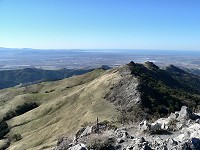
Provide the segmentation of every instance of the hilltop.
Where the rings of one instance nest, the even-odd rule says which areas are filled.
[[[112,102],[114,101],[119,106],[123,109],[122,111],[125,116],[130,116],[124,118],[127,120],[134,120],[151,119],[155,119],[159,117],[163,117],[174,111],[180,110],[181,106],[185,105],[189,107],[194,110],[198,110],[200,102],[200,76],[189,73],[171,65],[164,70],[160,68],[151,62],[147,62],[143,64],[139,64],[132,62],[118,70],[123,74],[122,68],[127,69],[129,73],[124,77],[122,79],[118,84],[114,85],[110,91],[105,97]],[[135,86],[132,84],[137,83]]]
[[[180,110],[183,105],[187,106],[194,111],[198,111],[200,102],[200,76],[186,72],[174,66],[170,66],[164,70],[161,69],[151,62],[147,62],[143,64],[139,64],[132,62],[128,64],[108,70],[97,69],[83,75],[75,76],[63,80],[48,82],[44,82],[24,87],[17,87],[5,89],[0,91],[0,118],[4,119],[8,125],[10,130],[5,137],[12,137],[16,134],[20,134],[23,138],[15,142],[11,141],[10,150],[17,149],[45,149],[55,146],[57,139],[64,135],[70,136],[75,134],[78,129],[82,126],[86,126],[95,122],[97,117],[102,121],[107,121],[113,126],[118,126],[121,124],[128,124],[141,121],[142,119],[153,120],[166,116],[175,111]],[[22,113],[19,109],[24,107],[28,110]]]

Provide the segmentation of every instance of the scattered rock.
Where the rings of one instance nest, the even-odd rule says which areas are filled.
[[[152,134],[158,133],[162,130],[161,126],[163,126],[157,122],[153,123],[152,123],[150,127],[150,133],[154,133]]]
[[[170,138],[166,140],[167,144],[167,148],[170,149],[171,149],[177,145],[178,145],[178,142],[171,138]]]
[[[177,118],[177,120],[182,121],[188,120],[193,118],[194,115],[193,114],[191,110],[185,106],[182,106],[182,107]]]
[[[88,126],[83,130],[83,131],[79,137],[87,136],[88,135],[92,133],[92,127]]]
[[[184,105],[179,112],[171,113],[168,118],[161,118],[157,120],[153,123],[150,123],[145,120],[139,124],[139,132],[135,132],[134,136],[129,135],[129,130],[133,128],[127,128],[123,127],[116,130],[109,129],[105,123],[99,124],[99,128],[100,132],[96,132],[96,125],[92,126],[88,126],[79,130],[76,135],[79,139],[71,143],[67,138],[62,138],[58,140],[56,148],[53,150],[86,150],[87,148],[91,148],[91,142],[93,146],[94,146],[108,150],[153,150],[151,149],[158,150],[200,150],[200,126],[199,122],[200,118],[199,115],[192,113],[193,112],[186,107]],[[170,128],[174,128],[173,132],[168,132],[172,129]]]
[[[149,132],[150,128],[151,125],[145,120],[143,121],[139,124],[139,130],[142,132]]]
[[[66,137],[63,137],[59,139],[58,138],[57,145],[53,150],[65,150],[69,148],[70,146],[74,146],[73,145],[70,140]]]
[[[184,128],[181,130],[182,134],[181,134],[175,138],[176,141],[180,141],[180,142],[188,139],[195,138],[199,138],[200,140],[200,124],[195,123],[195,124],[192,125],[186,128]]]
[[[80,143],[80,144],[75,145],[67,149],[70,150],[87,150],[86,146],[84,144]]]
[[[140,138],[135,142],[139,144],[140,143],[146,142],[145,141],[144,137],[142,137]]]

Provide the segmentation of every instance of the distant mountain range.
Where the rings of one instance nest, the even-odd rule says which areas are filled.
[[[183,70],[184,70],[191,73],[198,75],[200,75],[200,69],[195,69],[183,68]]]
[[[70,69],[52,70],[45,70],[33,68],[25,68],[27,69],[14,70],[10,70],[0,71],[0,89],[8,88],[14,86],[21,84],[23,85],[27,84],[26,85],[40,82],[45,81],[50,81],[63,79],[69,77],[76,75],[80,75],[91,71],[94,69]]]

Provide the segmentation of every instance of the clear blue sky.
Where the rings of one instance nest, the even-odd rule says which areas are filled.
[[[0,47],[37,48],[58,48],[75,49],[79,48],[86,49],[102,49],[106,48],[119,49],[177,49],[200,50],[200,0],[0,0]]]

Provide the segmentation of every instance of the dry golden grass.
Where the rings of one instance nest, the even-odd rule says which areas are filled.
[[[8,135],[8,136],[12,136],[14,134],[19,133],[22,135],[23,139],[17,142],[12,143],[9,149],[12,150],[29,150],[44,149],[56,144],[56,140],[59,136],[66,135],[71,135],[75,133],[85,122],[95,122],[96,117],[99,117],[101,121],[106,120],[112,121],[117,119],[119,113],[113,105],[104,99],[105,95],[113,84],[118,81],[119,76],[115,69],[109,71],[97,70],[80,76],[76,76],[66,79],[58,81],[52,82],[46,82],[38,84],[20,88],[11,88],[0,91],[0,118],[8,111],[25,102],[36,102],[41,105],[35,109],[28,112],[24,114],[7,121],[8,125],[13,127]]]

